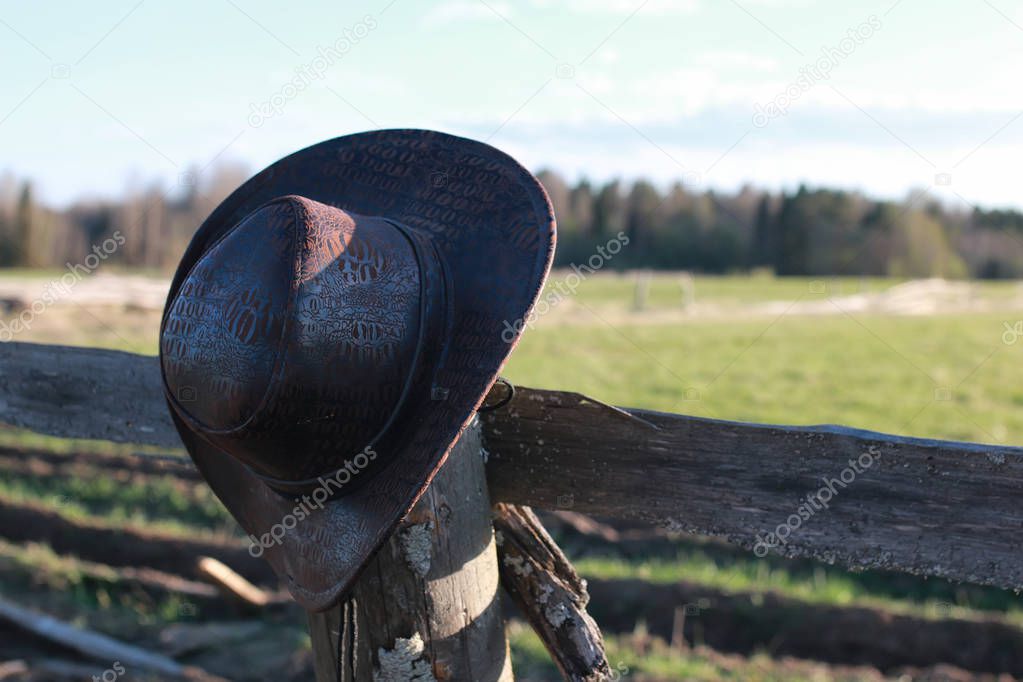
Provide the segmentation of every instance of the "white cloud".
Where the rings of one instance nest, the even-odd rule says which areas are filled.
[[[529,7],[534,10],[547,11],[561,11],[576,15],[620,15],[624,17],[634,14],[645,15],[689,15],[701,10],[700,0],[528,0]],[[515,12],[509,3],[489,0],[485,3],[478,0],[448,0],[431,8],[424,16],[424,23],[428,26],[435,26],[484,21],[500,21],[502,16],[508,18]]]
[[[512,13],[511,7],[505,2],[497,2],[489,1],[485,4],[476,0],[451,0],[432,7],[425,15],[423,19],[425,26],[440,26],[466,22],[489,21],[501,21],[499,14],[508,18]]]
[[[663,15],[683,15],[695,13],[700,10],[700,0],[642,0],[529,0],[533,7],[547,9],[561,9],[576,13],[599,14],[615,14],[630,15],[638,10],[638,14]]]
[[[813,6],[812,0],[745,0],[744,4],[751,6],[769,8],[799,8]]]
[[[621,54],[617,49],[611,48],[599,50],[597,56],[597,62],[606,65],[619,63]]]
[[[701,65],[708,66],[718,66],[733,67],[745,70],[751,70],[759,72],[772,72],[778,70],[778,61],[773,58],[757,54],[735,50],[713,50],[698,55],[696,62]]]

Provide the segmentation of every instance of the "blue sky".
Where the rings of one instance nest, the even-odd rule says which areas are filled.
[[[1023,3],[1004,0],[841,2],[782,0],[377,0],[370,2],[272,2],[261,0],[116,0],[54,5],[0,0],[0,56],[4,77],[0,97],[0,169],[35,179],[43,198],[58,204],[88,195],[115,196],[129,184],[157,179],[171,187],[188,169],[238,161],[255,170],[296,149],[329,137],[379,127],[427,127],[482,139],[508,151],[532,168],[553,167],[571,178],[650,177],[662,182],[682,177],[696,186],[733,189],[746,182],[775,189],[805,183],[845,187],[896,199],[919,187],[952,204],[1023,206],[1018,173],[1023,153]]]

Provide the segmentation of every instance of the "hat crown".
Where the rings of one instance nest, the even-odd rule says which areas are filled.
[[[168,307],[161,340],[161,354],[167,392],[179,415],[191,422],[198,433],[267,478],[298,482],[335,472],[379,435],[396,409],[413,368],[419,336],[422,276],[415,249],[402,229],[384,219],[357,215],[301,197],[289,196],[273,200],[246,216],[201,256],[182,283]]]

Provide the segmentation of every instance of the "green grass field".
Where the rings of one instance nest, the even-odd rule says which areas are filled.
[[[1005,314],[987,313],[908,318],[858,316],[802,317],[723,321],[694,321],[677,325],[626,326],[616,321],[566,327],[538,326],[525,337],[506,370],[513,383],[579,391],[613,404],[720,418],[790,424],[835,423],[908,435],[990,442],[1023,442],[1023,386],[1010,379],[1023,354],[1023,345],[1006,346],[1001,340]]]
[[[737,420],[795,424],[835,423],[907,435],[986,442],[1023,443],[1023,385],[1011,380],[1016,363],[1023,359],[1023,343],[1005,344],[1003,335],[1023,314],[1013,309],[906,316],[842,312],[814,315],[780,314],[699,317],[644,321],[666,305],[671,280],[666,275],[652,285],[648,312],[629,313],[631,281],[612,277],[586,282],[578,289],[580,310],[571,324],[559,324],[557,310],[528,330],[505,371],[511,381],[529,386],[576,390],[613,404]],[[798,301],[826,297],[809,292],[812,280],[697,278],[698,299],[717,302]],[[980,284],[984,303],[994,306],[1014,295],[1017,284]],[[840,291],[882,290],[892,282],[838,282]]]

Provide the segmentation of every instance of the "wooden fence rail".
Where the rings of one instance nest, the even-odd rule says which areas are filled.
[[[682,531],[721,537],[754,551],[810,557],[855,568],[882,568],[1016,589],[1023,588],[1023,548],[1023,449],[900,437],[834,426],[786,427],[738,423],[606,406],[577,394],[520,388],[511,404],[487,415],[483,421],[489,485],[492,501],[646,520]],[[157,358],[105,350],[11,343],[0,345],[0,422],[52,435],[174,447],[180,445],[163,403]]]

